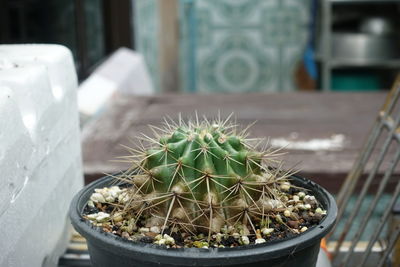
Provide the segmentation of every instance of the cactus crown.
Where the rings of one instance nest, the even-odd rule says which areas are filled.
[[[154,133],[153,137],[143,135],[135,148],[128,148],[132,155],[124,158],[132,164],[130,169],[117,177],[117,178],[133,185],[126,193],[123,209],[136,220],[145,220],[147,228],[156,225],[162,229],[173,228],[190,233],[203,232],[209,235],[220,232],[224,226],[243,227],[255,231],[255,225],[263,225],[277,214],[276,210],[284,208],[283,191],[288,190],[288,178],[292,173],[281,169],[282,163],[277,159],[280,150],[273,150],[261,139],[248,139],[248,128],[239,131],[237,126],[229,121],[231,119],[209,121],[204,118],[200,122],[196,115],[196,119],[185,122],[181,119],[177,123],[171,120],[165,120],[165,127],[161,128],[150,126]]]

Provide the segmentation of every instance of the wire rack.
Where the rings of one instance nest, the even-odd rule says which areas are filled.
[[[333,260],[334,266],[385,266],[400,266],[400,262],[393,262],[394,256],[393,247],[398,246],[400,231],[400,224],[390,225],[393,209],[398,200],[400,191],[400,179],[393,174],[400,159],[400,106],[399,102],[400,90],[400,75],[399,75],[382,108],[379,113],[365,144],[362,149],[356,162],[347,177],[337,197],[338,211],[338,221],[343,227],[336,226],[330,236],[330,240],[333,245]],[[368,239],[364,242],[365,246],[360,250],[356,248],[362,238],[366,233],[367,225],[369,230]],[[371,220],[376,214],[378,205],[382,205],[384,200],[385,207],[378,220]],[[371,257],[375,250],[378,245],[379,257]],[[367,209],[362,208],[365,203],[368,197]],[[345,250],[342,249],[346,242],[348,245]],[[387,234],[383,237],[384,229]]]

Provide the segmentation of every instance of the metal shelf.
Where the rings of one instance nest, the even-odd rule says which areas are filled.
[[[332,57],[332,22],[333,24],[332,18],[333,6],[337,4],[375,4],[400,3],[400,0],[321,0],[320,9],[320,24],[319,22],[320,30],[319,50],[315,59],[321,63],[321,67],[322,89],[325,91],[330,91],[331,79],[333,69],[342,68],[400,68],[400,59],[376,60],[364,60],[341,58],[336,58]]]
[[[392,68],[396,68],[400,67],[400,59],[396,59],[382,60],[381,59],[375,60],[370,59],[368,60],[346,59],[331,59],[328,63],[331,67],[335,68],[346,67],[373,67]]]

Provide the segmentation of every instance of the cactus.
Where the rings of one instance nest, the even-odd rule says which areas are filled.
[[[230,119],[209,121],[204,118],[200,122],[196,115],[196,120],[185,122],[181,119],[177,123],[165,119],[165,128],[151,127],[155,136],[142,135],[136,148],[127,148],[132,154],[123,158],[132,164],[128,170],[117,176],[118,179],[132,185],[120,197],[124,212],[130,214],[134,221],[145,220],[146,227],[158,226],[162,229],[173,228],[193,234],[201,232],[210,235],[221,232],[225,227],[232,226],[248,232],[252,231],[257,232],[256,228],[268,224],[271,219],[280,220],[278,212],[285,208],[285,193],[291,186],[287,179],[293,173],[282,170],[279,150],[273,150],[261,139],[248,139],[248,128],[239,131],[237,125],[231,123]]]

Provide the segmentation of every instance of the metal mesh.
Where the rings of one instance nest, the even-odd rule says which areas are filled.
[[[372,266],[382,266],[390,260],[391,251],[399,239],[400,229],[399,225],[389,230],[388,222],[394,206],[398,199],[400,191],[400,179],[393,174],[400,159],[400,105],[398,101],[400,94],[400,75],[399,75],[382,108],[377,118],[365,144],[357,160],[345,181],[337,197],[338,208],[338,221],[344,227],[335,227],[330,237],[330,242],[334,248],[334,266],[364,266],[368,264]],[[371,225],[372,217],[376,215],[377,207],[385,200],[385,207],[379,218]],[[360,255],[358,247],[361,237],[366,235],[367,225],[369,230],[368,237]],[[372,259],[371,254],[378,243],[382,249],[378,258]],[[388,235],[383,236],[384,229],[388,230]],[[367,200],[367,208],[362,209]],[[342,250],[345,243],[349,246]],[[389,197],[383,198],[389,193]],[[375,260],[374,264],[370,260]]]

